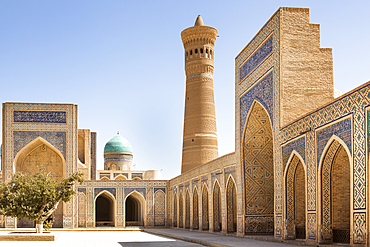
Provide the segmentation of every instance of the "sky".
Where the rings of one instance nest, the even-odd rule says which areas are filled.
[[[220,157],[235,150],[234,67],[236,57],[279,7],[310,7],[310,23],[321,24],[321,47],[333,48],[334,72],[334,86],[344,93],[370,80],[370,30],[368,13],[370,1],[330,1],[268,0],[252,1],[247,0],[235,1],[192,1],[144,1],[140,0],[130,1],[52,1],[0,0],[0,102],[33,102],[72,103],[78,105],[78,128],[97,132],[97,169],[103,169],[103,151],[105,143],[119,131],[133,146],[135,168],[139,170],[153,169],[162,171],[162,179],[169,179],[181,174],[182,143],[185,89],[184,52],[180,34],[182,30],[194,25],[197,16],[202,15],[205,25],[215,27],[218,31],[215,49],[214,83],[219,153]]]

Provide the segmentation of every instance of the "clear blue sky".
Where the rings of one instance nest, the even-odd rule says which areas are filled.
[[[184,55],[180,34],[182,30],[193,25],[198,14],[202,15],[205,24],[217,28],[219,37],[216,42],[214,80],[217,125],[220,156],[234,151],[234,60],[236,56],[280,6],[310,8],[310,23],[321,23],[321,47],[333,47],[334,65],[334,82],[337,89],[346,92],[370,80],[370,51],[369,44],[370,36],[369,17],[370,1],[280,1],[276,0],[246,1],[190,1],[49,1],[0,1],[0,102],[56,102],[77,104],[79,108],[78,127],[98,132],[98,169],[103,169],[103,150],[105,143],[119,131],[133,146],[136,169],[163,169],[163,178],[168,179],[180,174],[181,160],[185,86]]]

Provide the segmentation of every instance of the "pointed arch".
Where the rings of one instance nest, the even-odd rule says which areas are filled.
[[[199,198],[197,188],[196,186],[193,191],[193,221],[192,228],[195,229],[199,229]]]
[[[179,195],[179,228],[183,228],[184,227],[183,220],[184,222],[183,212],[184,208],[183,201],[183,195],[182,190]]]
[[[203,185],[202,194],[202,230],[208,230],[209,228],[209,202],[208,189],[206,185],[206,184]]]
[[[97,226],[115,226],[116,205],[116,201],[114,195],[109,192],[110,191],[104,190],[99,193],[98,193],[94,200],[95,224]]]
[[[32,141],[25,146],[17,153],[15,157],[13,166],[14,172],[20,172],[26,174],[33,174],[39,172],[50,172],[53,177],[58,178],[62,178],[66,177],[66,163],[64,157],[60,151],[55,147],[47,141],[41,137],[37,137]]]
[[[245,232],[248,234],[272,234],[274,231],[274,173],[273,146],[273,137],[271,119],[268,112],[260,102],[254,100],[247,115],[246,121],[243,132],[242,150],[243,154],[243,178],[244,176],[245,214],[246,223]]]
[[[216,232],[221,231],[222,229],[222,216],[221,197],[221,190],[218,182],[217,180],[214,184],[213,191],[213,231]]]
[[[237,210],[236,191],[236,185],[234,179],[231,174],[230,174],[227,181],[226,195],[227,207],[227,231],[230,232],[236,232],[237,220]]]
[[[135,190],[131,192],[125,197],[124,203],[125,207],[124,209],[125,211],[125,226],[140,226],[145,225],[146,221],[145,222],[146,216],[146,203],[145,199],[142,194]]]
[[[173,215],[173,227],[177,227],[177,204],[178,202],[177,197],[177,193],[174,194],[173,205],[174,205],[173,208],[174,208]]]
[[[185,228],[188,229],[190,228],[190,194],[188,189],[186,189],[185,202]]]
[[[302,158],[298,153],[294,151],[291,155],[288,161],[284,176],[285,198],[285,239],[306,239],[306,172],[304,162]]]
[[[350,234],[352,231],[351,216],[350,212],[352,207],[351,203],[353,196],[351,188],[353,188],[353,183],[350,181],[353,174],[352,156],[348,148],[342,140],[336,136],[332,136],[325,147],[323,154],[320,160],[319,169],[319,191],[321,191],[321,197],[319,197],[320,215],[321,230],[320,243],[328,243],[337,242],[350,243]]]
[[[161,190],[157,190],[154,194],[154,225],[157,226],[164,226],[165,224],[165,213],[166,197],[165,193]]]

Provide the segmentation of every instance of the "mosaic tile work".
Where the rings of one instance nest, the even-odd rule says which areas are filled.
[[[356,244],[366,244],[366,213],[354,213],[353,217],[354,219],[354,224],[353,228],[354,230],[353,239],[353,243]]]
[[[288,239],[295,239],[296,235],[295,228],[296,227],[295,220],[295,192],[296,194],[295,185],[295,175],[297,167],[300,163],[300,160],[295,154],[289,165],[287,169],[286,182],[286,221],[285,223],[286,227],[285,238]]]
[[[282,154],[283,160],[283,170],[284,172],[287,165],[288,160],[293,150],[297,151],[299,155],[301,155],[302,158],[305,162],[305,156],[306,158],[305,151],[305,137],[302,137],[282,147],[282,151],[283,155]]]
[[[78,193],[78,227],[86,227],[86,215],[87,205],[86,190],[85,193],[81,192]]]
[[[20,122],[39,123],[66,123],[66,116],[67,116],[66,112],[56,111],[14,111],[13,116],[14,117],[13,121],[16,122]]]
[[[273,116],[273,104],[272,100],[273,90],[273,74],[274,73],[270,72],[257,84],[251,89],[244,94],[240,99],[240,132],[242,136],[247,119],[248,113],[249,113],[253,103],[256,99],[260,104],[262,104],[267,111],[272,120]]]
[[[332,207],[331,203],[332,199],[331,192],[331,179],[332,167],[333,161],[338,150],[342,146],[337,140],[333,141],[325,155],[325,156],[321,170],[321,176],[322,174],[321,183],[322,183],[321,188],[322,220],[321,218],[322,224],[322,239],[325,240],[332,241],[332,224],[331,226],[332,221],[331,216],[332,218]]]
[[[254,219],[258,215],[264,216],[270,215],[272,216],[274,212],[274,187],[273,164],[273,145],[271,125],[267,113],[260,104],[255,103],[251,111],[246,128],[243,143],[243,153],[245,197],[245,211],[246,215],[254,215]],[[261,227],[253,227],[254,230]],[[266,216],[262,218],[267,220]],[[254,220],[254,223],[259,222]],[[251,228],[249,226],[246,230]]]
[[[40,137],[46,140],[47,141],[62,153],[63,157],[66,158],[66,132],[54,132],[34,131],[15,131],[13,132],[14,154],[14,158],[18,152],[24,147],[32,141],[38,137]]]
[[[100,192],[105,191],[106,191],[110,192],[116,199],[116,188],[94,188],[94,199]]]
[[[224,168],[224,181],[228,181],[227,180],[230,175],[235,179],[237,177],[236,172],[236,166],[232,166]],[[225,182],[225,186],[227,186],[226,184]]]
[[[161,191],[165,193],[166,193],[166,188],[154,188],[154,193],[155,193],[160,190]]]
[[[164,191],[160,189],[158,189],[154,194],[154,218],[154,225],[157,226],[165,226],[165,210],[166,200]]]
[[[135,191],[139,192],[142,196],[143,195],[144,198],[146,198],[146,189],[144,188],[124,188],[124,192],[125,196],[126,196],[132,192]]]
[[[308,239],[315,240],[316,240],[316,224],[317,226],[316,219],[316,213],[308,213],[307,215],[308,221],[307,219],[308,229]]]
[[[242,80],[261,63],[273,50],[273,39],[271,35],[252,56],[240,67],[240,81],[244,81]]]
[[[317,132],[318,147],[317,148],[317,164],[319,164],[320,159],[325,146],[330,138],[334,135],[338,136],[341,140],[342,139],[347,146],[351,153],[352,155],[352,144],[351,125],[351,120],[352,119],[348,118],[344,120],[336,123],[325,128]]]

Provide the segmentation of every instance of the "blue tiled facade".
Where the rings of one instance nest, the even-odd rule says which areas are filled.
[[[14,116],[13,122],[21,122],[40,123],[66,123],[66,112],[56,111],[14,111],[13,117]]]

